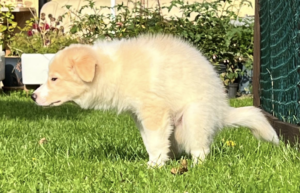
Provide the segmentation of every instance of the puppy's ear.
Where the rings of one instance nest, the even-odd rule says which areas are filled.
[[[80,54],[79,52],[79,56],[73,60],[73,66],[75,70],[75,71],[82,80],[86,82],[92,82],[95,76],[96,67],[97,63],[97,60],[93,54],[86,53],[84,54]]]

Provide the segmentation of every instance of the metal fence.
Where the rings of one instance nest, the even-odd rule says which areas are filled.
[[[300,0],[259,0],[260,9],[259,10],[260,34],[260,106],[264,111],[268,112],[282,121],[294,124],[300,124]]]

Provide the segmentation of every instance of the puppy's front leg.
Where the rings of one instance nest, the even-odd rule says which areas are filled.
[[[149,156],[149,160],[148,165],[153,167],[154,166],[160,166],[164,165],[169,158],[168,156],[170,143],[169,141],[169,137],[172,131],[171,121],[170,120],[169,111],[166,109],[155,107],[148,107],[143,109],[138,115],[138,119],[140,122],[140,131]]]

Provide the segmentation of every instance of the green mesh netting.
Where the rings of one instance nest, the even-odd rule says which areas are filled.
[[[279,119],[283,121],[295,124],[300,124],[300,68],[300,17],[300,0],[260,0],[260,13],[261,35],[261,65],[260,84],[261,90],[260,94],[261,106],[264,110],[272,114]]]

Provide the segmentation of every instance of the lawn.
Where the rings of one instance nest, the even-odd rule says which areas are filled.
[[[10,95],[0,94],[0,192],[157,192],[167,193],[172,192],[188,193],[211,192],[247,192],[251,193],[270,192],[300,192],[300,158],[298,149],[282,143],[277,147],[265,142],[256,140],[247,129],[235,129],[225,130],[216,137],[211,149],[211,153],[203,164],[193,168],[189,167],[187,172],[182,175],[171,175],[171,169],[180,165],[179,160],[173,160],[163,168],[157,169],[147,169],[147,153],[144,147],[139,133],[130,117],[126,114],[117,115],[112,112],[107,112],[87,110],[83,110],[71,103],[59,107],[49,108],[38,107],[29,98],[20,93],[13,93]],[[252,98],[231,100],[231,105],[236,107],[252,105]],[[47,139],[42,144],[38,144],[42,138]],[[228,146],[228,141],[234,142],[234,146]],[[185,157],[190,165],[190,157]]]

